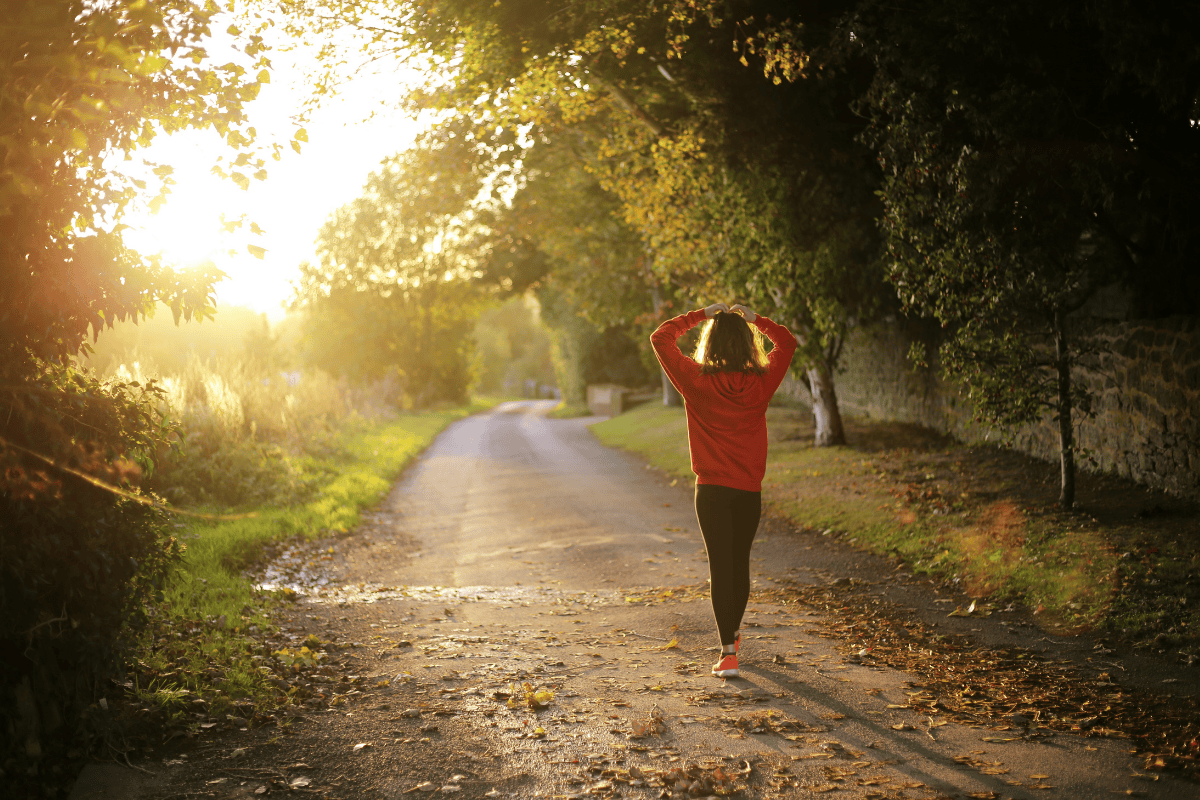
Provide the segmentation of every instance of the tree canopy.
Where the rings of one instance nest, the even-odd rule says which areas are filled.
[[[363,0],[331,6],[285,1],[297,31],[358,29],[365,58],[399,57],[426,70],[427,86],[396,101],[455,121],[477,155],[519,182],[559,158],[587,174],[573,188],[607,207],[638,267],[614,270],[611,261],[550,258],[550,279],[570,276],[568,301],[601,275],[623,289],[643,279],[653,294],[652,315],[722,297],[746,302],[790,325],[801,343],[796,363],[813,395],[818,444],[842,441],[834,381],[847,332],[878,319],[885,306],[936,318],[946,332],[939,362],[964,388],[982,420],[1009,427],[1054,415],[1062,435],[1064,505],[1071,503],[1072,411],[1087,413],[1088,398],[1071,376],[1087,347],[1074,328],[1098,290],[1118,290],[1130,299],[1130,314],[1191,313],[1197,306],[1197,125],[1197,56],[1188,38],[1198,14],[1190,5],[1152,11],[1121,0],[1026,2],[983,8],[936,0],[900,7],[875,0],[824,3],[594,0],[564,9],[547,1],[427,0],[406,4]],[[533,248],[554,248],[555,234],[537,230],[539,216],[509,209],[507,230]],[[349,56],[329,50],[323,68],[327,79]],[[530,199],[540,191],[528,184],[514,190]],[[552,221],[559,206],[541,206]]]
[[[1200,209],[1200,141],[1195,122],[1200,105],[1200,58],[1188,33],[1200,23],[1200,11],[1186,5],[1154,12],[1120,2],[1022,2],[983,7],[931,0],[902,15],[886,3],[867,0],[849,23],[857,35],[856,46],[874,55],[878,70],[862,105],[874,123],[866,138],[878,149],[886,176],[881,193],[891,280],[907,310],[936,318],[948,332],[939,356],[943,370],[961,380],[981,419],[1007,428],[1036,421],[1049,412],[1059,422],[1062,466],[1061,504],[1070,508],[1074,500],[1073,412],[1089,412],[1090,397],[1072,373],[1091,347],[1074,319],[1103,288],[1122,287],[1142,313],[1194,312],[1200,305],[1200,234],[1193,222]]]
[[[127,426],[104,412],[105,424],[81,425],[81,406],[106,406],[106,390],[70,369],[69,359],[106,325],[148,314],[161,301],[179,318],[210,314],[212,285],[221,275],[212,267],[180,271],[127,249],[122,242],[121,214],[136,198],[162,196],[172,185],[170,166],[119,162],[160,135],[188,128],[214,129],[237,155],[218,169],[261,171],[265,167],[244,109],[270,75],[263,39],[231,28],[225,32],[235,59],[219,64],[206,50],[223,6],[174,0],[152,3],[141,0],[106,2],[18,0],[5,5],[5,24],[0,29],[0,240],[0,377],[10,410],[0,431],[3,484],[21,493],[30,474],[25,466],[31,446],[50,460],[97,467],[107,462],[84,453],[98,440],[109,454],[124,452]]]
[[[749,303],[789,324],[801,340],[800,364],[814,392],[822,444],[843,439],[832,381],[847,328],[869,320],[877,306],[882,279],[876,228],[878,174],[871,152],[855,139],[865,124],[848,107],[870,79],[865,61],[809,70],[810,55],[797,52],[800,31],[826,51],[838,34],[839,5],[797,8],[791,3],[671,3],[650,5],[614,0],[575,5],[566,14],[549,2],[479,3],[468,0],[434,0],[398,6],[381,2],[342,4],[324,14],[305,4],[287,4],[301,29],[360,28],[368,57],[396,53],[428,68],[429,88],[402,99],[415,110],[433,110],[470,123],[469,137],[485,145],[477,151],[513,155],[569,140],[571,153],[617,203],[614,213],[641,244],[647,282],[691,305],[722,297]],[[515,130],[523,134],[511,145],[490,145]]]
[[[463,401],[470,382],[471,328],[482,295],[481,282],[488,276],[483,215],[488,207],[478,201],[490,173],[479,159],[462,158],[462,140],[448,127],[419,147],[388,159],[369,178],[362,196],[338,210],[321,230],[318,239],[318,264],[303,264],[294,307],[306,313],[309,351],[314,361],[325,370],[359,380],[397,376],[410,400],[420,407],[441,400]]]
[[[0,666],[0,685],[23,688],[29,704],[0,708],[0,750],[15,755],[19,732],[21,749],[34,758],[42,747],[62,749],[89,724],[81,711],[119,667],[119,638],[154,597],[181,549],[166,515],[135,488],[177,432],[153,404],[158,388],[135,381],[104,383],[72,361],[99,331],[119,320],[141,319],[162,301],[179,319],[211,314],[214,267],[178,271],[123,246],[122,213],[137,200],[155,206],[171,185],[170,166],[144,162],[135,154],[158,136],[190,128],[211,129],[231,148],[214,167],[240,183],[265,174],[265,161],[244,110],[270,76],[263,39],[226,26],[217,56],[208,52],[228,5],[184,0],[13,0],[4,4],[0,40],[0,381],[0,644],[9,655]],[[49,719],[41,745],[21,717]]]

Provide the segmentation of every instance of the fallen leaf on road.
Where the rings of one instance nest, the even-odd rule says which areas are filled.
[[[292,788],[301,788],[311,785],[311,779],[303,776],[292,779],[288,785]]]
[[[510,695],[507,704],[510,709],[525,705],[534,710],[542,710],[549,706],[554,696],[553,692],[547,689],[535,689],[531,683],[525,682],[518,686],[510,685]]]
[[[352,751],[355,752],[359,752],[364,749],[373,747],[372,743],[360,743],[353,746]]]
[[[405,791],[405,793],[418,792],[430,792],[434,791],[438,788],[428,781],[425,781]]]

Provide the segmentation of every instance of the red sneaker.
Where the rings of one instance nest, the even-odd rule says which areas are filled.
[[[716,677],[725,678],[738,677],[739,673],[738,666],[738,661],[736,653],[722,655],[720,661],[712,667],[712,672]]]

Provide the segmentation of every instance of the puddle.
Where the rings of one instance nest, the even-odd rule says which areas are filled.
[[[315,604],[367,604],[382,600],[402,598],[451,604],[471,602],[486,602],[508,607],[555,604],[561,608],[551,614],[571,616],[598,605],[608,605],[623,602],[623,596],[615,590],[589,590],[566,591],[550,587],[517,585],[448,587],[440,586],[406,586],[373,582],[339,585],[328,575],[324,564],[333,557],[334,548],[324,544],[305,542],[289,546],[259,570],[250,576],[256,589],[263,592],[286,591]]]
[[[546,587],[522,586],[477,586],[455,587],[429,586],[398,586],[376,583],[363,583],[345,586],[325,584],[304,587],[288,586],[299,594],[306,596],[309,603],[328,604],[372,603],[379,600],[402,598],[458,604],[469,602],[486,602],[514,606],[527,606],[537,604],[549,604],[563,606],[562,615],[570,615],[573,606],[583,610],[599,604],[611,604],[622,599],[616,591],[564,591]]]
[[[309,595],[329,585],[330,581],[324,567],[324,562],[332,557],[332,548],[325,549],[313,542],[304,542],[286,547],[266,564],[249,575],[256,589],[266,592],[284,590],[300,595]]]

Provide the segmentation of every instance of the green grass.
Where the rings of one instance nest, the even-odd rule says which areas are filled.
[[[865,447],[813,447],[807,411],[773,406],[767,413],[772,442],[762,490],[765,506],[801,526],[837,535],[858,548],[903,560],[914,571],[956,581],[968,595],[1006,601],[1020,600],[1048,619],[1048,626],[1062,630],[1095,625],[1105,617],[1117,591],[1116,555],[1103,530],[1057,518],[1033,516],[1003,492],[987,492],[985,501],[960,490],[979,481],[961,464],[966,448],[945,442],[915,447],[896,426],[847,420]],[[603,443],[638,453],[653,465],[678,476],[691,478],[684,411],[678,408],[644,406],[591,427]]]
[[[569,404],[564,401],[549,412],[548,416],[552,418],[565,419],[576,418],[590,416],[593,412],[584,404]]]
[[[193,523],[181,528],[186,544],[183,560],[153,617],[153,623],[140,643],[135,672],[137,701],[156,708],[167,720],[182,719],[185,697],[205,697],[210,707],[224,709],[245,697],[261,709],[271,698],[280,699],[261,663],[266,654],[248,633],[271,627],[269,603],[245,574],[267,545],[297,536],[311,539],[349,531],[358,523],[361,512],[381,500],[405,466],[450,423],[501,401],[483,398],[468,406],[402,415],[392,421],[362,426],[343,432],[333,455],[316,460],[329,479],[312,501],[295,507],[257,510],[254,515],[234,520]]]
[[[640,453],[653,465],[677,476],[691,476],[690,457],[687,441],[686,421],[683,409],[678,407],[668,407],[656,404],[644,404],[628,412],[592,425],[591,430],[604,444]]]

